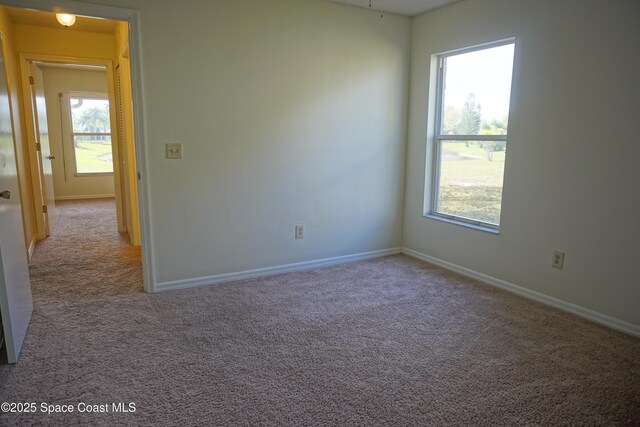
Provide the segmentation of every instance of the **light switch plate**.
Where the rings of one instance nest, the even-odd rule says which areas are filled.
[[[167,143],[166,146],[166,158],[169,159],[182,159],[183,155],[183,149],[182,144],[178,143]]]

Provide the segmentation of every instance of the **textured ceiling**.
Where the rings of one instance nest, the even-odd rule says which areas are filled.
[[[371,2],[371,9],[407,16],[414,16],[461,0],[328,0],[335,2],[364,8],[368,8]],[[56,21],[54,13],[44,12],[32,10],[7,7],[11,20],[15,23],[61,28],[61,25]],[[113,34],[116,26],[116,21],[104,20],[78,16],[76,24],[68,29],[74,30],[100,32]]]
[[[461,0],[370,0],[329,0],[331,1],[365,8],[369,8],[370,2],[372,9],[408,16],[415,16],[428,11],[456,2]]]

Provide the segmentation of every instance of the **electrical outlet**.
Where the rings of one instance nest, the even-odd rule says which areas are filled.
[[[303,239],[304,237],[304,225],[296,225],[295,228],[295,239]]]
[[[169,159],[182,159],[182,155],[183,151],[182,144],[178,143],[169,143],[167,144],[166,145],[166,158]]]
[[[555,268],[561,269],[563,268],[564,254],[565,253],[557,250],[554,250],[553,253],[552,262],[551,266]]]

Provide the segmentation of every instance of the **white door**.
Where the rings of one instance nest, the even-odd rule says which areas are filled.
[[[0,307],[4,337],[9,364],[17,362],[20,351],[32,313],[32,298],[29,279],[19,192],[16,162],[13,140],[13,135],[2,46],[0,42]]]
[[[30,63],[30,89],[34,123],[34,132],[38,146],[37,153],[37,160],[39,168],[40,178],[40,183],[42,190],[42,202],[43,208],[42,212],[46,236],[49,236],[57,224],[58,214],[55,204],[55,198],[53,182],[52,166],[51,161],[56,158],[51,154],[49,140],[43,74],[41,69],[35,63]]]

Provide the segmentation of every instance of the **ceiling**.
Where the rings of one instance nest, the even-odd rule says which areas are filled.
[[[56,21],[55,13],[38,11],[34,10],[8,7],[6,9],[12,22],[17,24],[34,25],[61,29],[63,26]],[[117,26],[117,21],[77,16],[76,23],[67,30],[84,31],[88,31],[109,34],[114,34]]]
[[[339,3],[366,8],[369,8],[369,4],[371,3],[371,8],[375,10],[382,10],[389,13],[393,13],[408,16],[415,16],[434,9],[456,2],[461,0],[329,0],[331,1]]]
[[[328,0],[339,3],[365,8],[369,8],[371,2],[371,9],[407,16],[414,16],[461,0]],[[17,24],[34,25],[55,28],[63,28],[57,21],[54,13],[20,8],[6,7],[6,9],[12,22]],[[75,24],[67,29],[78,31],[88,31],[109,34],[113,34],[118,26],[116,21],[78,16]]]

